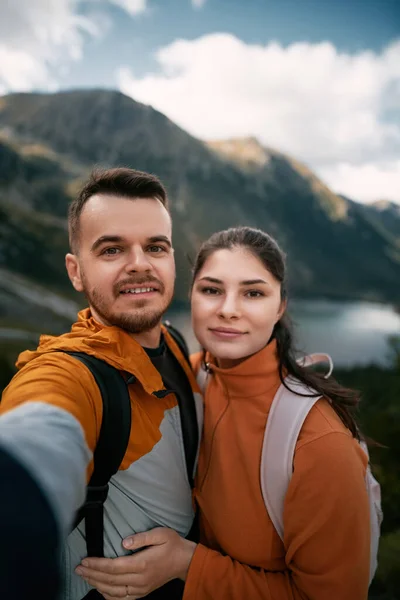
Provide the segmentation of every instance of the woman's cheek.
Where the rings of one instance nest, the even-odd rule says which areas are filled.
[[[204,336],[207,329],[206,323],[206,319],[197,311],[196,311],[193,306],[192,311],[192,325],[193,331],[196,337],[201,344],[203,344]]]

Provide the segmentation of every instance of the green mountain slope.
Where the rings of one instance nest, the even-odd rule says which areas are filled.
[[[368,212],[359,204],[333,194],[307,167],[280,153],[261,146],[254,138],[206,144],[190,136],[160,113],[117,92],[96,90],[66,92],[54,94],[14,94],[0,98],[0,268],[19,274],[58,293],[71,296],[70,286],[64,273],[63,259],[67,246],[65,217],[69,200],[93,165],[125,165],[157,173],[166,184],[171,199],[178,273],[176,301],[186,302],[191,260],[202,240],[215,230],[238,224],[258,226],[272,233],[288,253],[291,291],[297,295],[371,299],[400,302],[400,258],[399,253],[400,217],[387,227],[378,208],[368,207]]]

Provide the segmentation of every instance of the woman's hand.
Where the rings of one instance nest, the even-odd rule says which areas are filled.
[[[196,547],[195,543],[181,537],[176,531],[166,528],[158,528],[126,538],[122,544],[126,549],[133,550],[143,549],[132,555],[124,556],[113,559],[101,558],[85,558],[77,568],[75,572],[86,580],[90,585],[94,587],[108,600],[128,597],[132,600],[145,596],[155,589],[175,578],[185,579]]]

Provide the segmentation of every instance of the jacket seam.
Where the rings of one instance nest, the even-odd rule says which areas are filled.
[[[202,577],[202,573],[203,573],[205,569],[205,565],[207,558],[208,552],[208,548],[204,546],[201,544],[198,545],[203,547],[202,548],[204,555],[201,561],[201,564],[199,572],[197,578],[196,576],[197,581],[201,581]],[[194,600],[198,597],[199,593],[199,585],[196,586],[196,591],[195,595]]]
[[[342,435],[346,437],[346,438],[350,437],[346,431],[341,431],[333,429],[330,431],[326,431],[322,432],[311,439],[300,442],[296,445],[295,452],[295,453],[299,450],[316,441],[317,441],[323,437],[324,437],[335,434]]]
[[[221,382],[225,393],[224,395],[227,402],[225,407],[223,411],[219,417],[217,423],[216,423],[212,434],[212,438],[210,443],[210,447],[209,458],[203,479],[200,483],[199,488],[200,492],[202,490],[206,480],[210,468],[212,457],[212,453],[216,432],[219,425],[222,420],[226,414],[230,404],[230,397],[227,391],[226,387],[223,382]],[[209,384],[206,389],[204,395],[207,393],[207,389],[209,389]]]

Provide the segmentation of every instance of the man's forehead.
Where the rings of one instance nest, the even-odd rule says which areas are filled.
[[[101,231],[101,235],[107,234],[120,235],[139,230],[149,236],[156,235],[160,233],[171,235],[171,218],[168,212],[161,202],[155,198],[131,198],[102,194],[90,197],[81,213],[81,227],[87,234],[94,234],[106,228],[107,232]]]
[[[147,197],[143,198],[139,197],[132,197],[122,196],[115,194],[98,193],[91,196],[86,202],[82,210],[82,215],[86,212],[102,212],[106,211],[113,212],[119,212],[120,208],[125,206],[125,210],[137,210],[153,212],[158,210],[163,213],[164,212],[168,213],[165,207],[159,199],[154,197]]]

